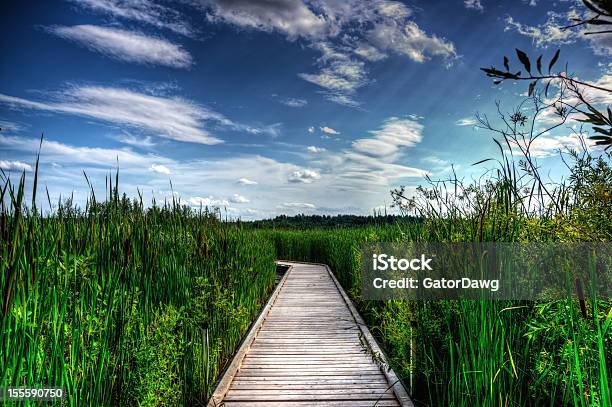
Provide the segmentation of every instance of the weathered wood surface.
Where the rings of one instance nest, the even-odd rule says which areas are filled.
[[[233,406],[237,407],[278,406],[413,406],[394,373],[380,367],[371,355],[371,351],[384,358],[373,338],[334,277],[325,265],[287,262],[280,262],[291,267],[280,283],[267,306],[241,348],[210,401],[209,406]]]

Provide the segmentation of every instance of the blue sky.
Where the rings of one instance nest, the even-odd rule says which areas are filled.
[[[504,54],[512,56],[515,47],[549,59],[559,47],[563,58],[582,79],[608,85],[612,82],[610,71],[611,37],[586,38],[578,31],[557,29],[584,9],[575,1],[524,1],[460,0],[407,2],[338,0],[232,1],[74,0],[61,2],[44,1],[35,6],[15,2],[3,4],[0,16],[0,128],[0,166],[13,177],[23,170],[31,172],[41,132],[46,135],[41,155],[41,184],[47,186],[53,200],[72,194],[82,203],[88,189],[82,172],[86,171],[99,195],[104,193],[105,179],[119,164],[121,189],[134,197],[140,188],[148,201],[154,195],[158,201],[171,196],[170,179],[175,193],[186,205],[221,205],[231,217],[262,218],[282,213],[372,213],[372,209],[391,204],[389,190],[401,184],[413,188],[424,181],[422,176],[445,177],[453,164],[460,175],[468,178],[484,171],[470,164],[498,153],[489,133],[474,127],[475,112],[493,115],[497,99],[510,109],[523,98],[526,85],[508,83],[496,87],[477,68],[500,64]],[[576,144],[568,127],[546,135],[534,148],[542,164],[559,171],[555,150]]]

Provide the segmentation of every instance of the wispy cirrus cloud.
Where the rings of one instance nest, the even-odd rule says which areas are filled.
[[[308,209],[315,209],[316,207],[315,205],[311,203],[297,202],[286,202],[282,204],[282,207],[287,208]]]
[[[460,126],[473,126],[477,124],[477,120],[475,118],[471,117],[466,117],[460,119],[455,122],[455,125]]]
[[[332,128],[327,126],[322,126],[324,127],[320,127],[320,130],[325,133],[328,134],[335,135],[339,135],[340,133],[340,132]]]
[[[309,146],[308,145],[307,150],[310,153],[317,154],[323,152],[327,151],[326,150],[325,148],[314,146]]]
[[[511,16],[507,16],[504,21],[506,25],[505,31],[515,31],[524,36],[531,38],[534,44],[539,47],[545,47],[549,45],[554,45],[569,44],[576,41],[577,33],[571,29],[565,30],[560,29],[566,24],[566,21],[562,21],[563,15],[556,13],[549,12],[547,21],[543,24],[535,26],[524,24],[516,20]]]
[[[0,93],[0,104],[4,104],[17,109],[29,109],[82,116],[96,119],[110,123],[126,125],[139,129],[148,130],[158,136],[179,141],[206,144],[215,144],[223,142],[209,133],[204,127],[205,122],[213,122],[229,127],[237,126],[222,115],[191,101],[178,97],[168,97],[156,96],[124,88],[119,88],[96,86],[73,86],[54,95],[55,101],[47,102],[42,102],[6,95]]]
[[[400,148],[414,146],[422,140],[422,135],[423,125],[416,121],[409,119],[402,119],[393,117],[386,120],[380,129],[369,132],[375,137],[355,140],[352,145],[355,150],[360,153],[376,157],[391,157],[397,154]]]
[[[521,141],[518,143],[511,142],[511,145],[514,151],[520,153],[521,149],[526,150],[528,147],[530,154],[534,157],[541,158],[552,157],[557,155],[563,151],[573,150],[580,151],[583,145],[582,141],[578,135],[560,135],[554,136],[547,134],[541,136],[529,143]],[[588,146],[589,142],[584,144]]]
[[[348,54],[338,51],[329,43],[322,42],[316,43],[313,47],[321,51],[323,55],[318,61],[319,66],[321,67],[319,73],[299,73],[299,77],[324,89],[324,94],[327,99],[336,103],[352,107],[356,107],[361,104],[354,99],[355,92],[369,82],[366,76],[365,63],[350,57]]]
[[[258,182],[251,180],[247,178],[240,178],[237,182],[238,184],[243,185],[257,185],[258,183]]]
[[[328,28],[324,17],[316,14],[301,0],[270,1],[262,0],[222,0],[208,1],[204,0],[204,5],[209,11],[206,16],[210,21],[223,22],[237,26],[271,32],[276,31],[286,35],[291,39],[299,37],[310,37],[323,35]]]
[[[151,136],[139,137],[129,134],[125,133],[120,135],[112,137],[115,140],[121,143],[140,148],[150,148],[156,145]]]
[[[332,102],[351,107],[359,107],[362,103],[356,99],[356,91],[370,82],[365,63],[379,61],[387,57],[387,52],[407,57],[415,62],[423,62],[433,57],[441,57],[449,61],[456,57],[456,51],[453,43],[443,38],[427,33],[414,21],[412,9],[400,2],[389,0],[374,0],[366,2],[358,0],[323,0],[317,1],[289,0],[281,2],[262,0],[205,0],[202,4],[209,21],[227,23],[241,28],[280,33],[292,41],[302,37],[321,54],[315,63],[317,71],[300,73],[299,77],[321,88],[325,98]]]
[[[171,30],[176,33],[191,37],[195,35],[193,28],[178,11],[149,0],[70,0],[81,8],[106,14],[111,16],[145,23],[159,28]]]
[[[312,164],[318,166],[323,171],[332,172],[335,176],[322,178],[315,183],[328,190],[338,190],[347,193],[359,194],[359,191],[371,191],[380,194],[388,193],[389,188],[397,185],[398,180],[403,180],[411,178],[420,178],[430,173],[425,170],[403,164],[404,151],[408,148],[416,146],[422,139],[424,126],[416,120],[390,117],[377,129],[369,132],[371,136],[353,140],[351,148],[336,152],[326,151],[314,156]]]
[[[190,205],[194,207],[224,207],[229,206],[229,201],[226,199],[222,199],[216,198],[212,196],[205,197],[193,196],[187,200]]]
[[[171,171],[167,166],[159,164],[152,164],[150,168],[151,171],[162,174],[171,174]]]
[[[91,50],[119,60],[147,65],[158,65],[176,68],[189,68],[193,63],[191,55],[180,46],[165,39],[151,36],[138,32],[115,28],[92,25],[78,25],[74,26],[56,26],[46,27],[47,31],[57,36],[77,43]]]
[[[5,130],[3,131],[19,132],[24,130],[24,126],[21,124],[13,122],[2,120],[0,120],[0,129]]]
[[[483,4],[482,6],[481,0],[464,0],[464,4],[466,8],[471,9],[477,10],[479,11],[483,11],[484,9]]]
[[[320,174],[316,171],[308,169],[304,169],[302,170],[298,170],[293,172],[289,177],[289,182],[294,183],[300,183],[309,184],[316,180],[321,178]]]
[[[70,165],[90,165],[109,168],[116,168],[118,164],[123,168],[136,168],[145,169],[150,167],[153,162],[161,166],[171,164],[173,160],[154,154],[142,154],[129,149],[120,149],[76,146],[46,139],[43,143],[41,149],[41,162],[61,162],[63,166]],[[0,135],[0,150],[11,150],[29,156],[35,156],[40,146],[40,139],[32,138]]]
[[[608,33],[596,35],[583,35],[587,32],[591,30],[583,25],[571,28],[563,29],[567,26],[578,20],[584,20],[594,17],[594,14],[588,10],[584,11],[578,11],[572,2],[569,7],[565,12],[548,11],[546,20],[543,24],[535,25],[531,25],[519,22],[511,16],[507,16],[504,21],[506,25],[505,31],[514,31],[524,36],[531,38],[534,44],[538,47],[545,48],[552,45],[572,44],[579,40],[586,41],[595,55],[604,56],[612,56],[612,34]]]
[[[229,199],[230,202],[238,204],[243,204],[248,203],[251,201],[249,199],[241,195],[236,193]]]
[[[32,171],[32,167],[31,165],[24,162],[18,161],[0,160],[0,169],[7,171],[15,170],[20,171]]]
[[[307,100],[298,98],[287,98],[283,99],[278,100],[280,103],[290,107],[298,108],[306,106],[308,104]]]

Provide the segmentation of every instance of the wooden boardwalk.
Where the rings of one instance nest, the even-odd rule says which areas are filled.
[[[403,387],[397,380],[395,373],[381,368],[372,356],[372,352],[381,360],[384,356],[352,304],[326,265],[280,262],[290,266],[220,382],[208,406],[244,407],[267,406],[413,406]]]

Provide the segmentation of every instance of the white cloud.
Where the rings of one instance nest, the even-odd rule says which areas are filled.
[[[328,100],[338,103],[350,106],[355,106],[359,104],[352,97],[356,90],[365,85],[368,81],[365,74],[365,66],[364,62],[350,59],[343,54],[340,57],[334,56],[332,60],[324,54],[323,62],[325,61],[319,72],[315,74],[301,73],[298,76],[305,80],[325,89],[325,94]]]
[[[312,162],[327,172],[332,172],[334,176],[320,179],[316,184],[327,191],[342,191],[368,201],[368,208],[378,205],[380,201],[366,199],[362,194],[375,194],[379,197],[388,194],[389,189],[396,186],[398,182],[412,178],[420,178],[428,174],[428,171],[404,165],[402,161],[403,153],[405,148],[414,146],[422,140],[423,125],[414,120],[391,117],[385,121],[379,129],[370,132],[371,137],[354,140],[350,149],[343,150],[339,153],[329,152],[323,152]]]
[[[341,133],[334,129],[326,126],[322,127],[321,126],[320,130],[325,133],[334,135],[338,135]]]
[[[612,104],[612,92],[603,91],[584,86],[577,86],[580,92],[586,101],[595,106],[604,108]],[[557,113],[556,109],[549,108],[542,111],[538,116],[538,121],[544,124],[551,125],[560,124],[562,119]],[[607,89],[612,89],[612,73],[607,72],[595,81],[590,81],[593,85]],[[569,106],[582,106],[584,111],[584,106],[581,101],[574,95],[564,96],[564,103]],[[575,112],[570,112],[565,121],[568,122],[585,117],[581,113]],[[550,98],[545,99],[545,103],[549,105],[553,103],[556,99],[557,95],[550,95]],[[553,81],[550,89],[556,89],[558,95],[559,88],[558,83]]]
[[[574,135],[564,135],[558,136],[542,135],[531,142],[529,146],[529,151],[533,157],[542,158],[558,155],[559,151],[574,150],[580,150],[582,145],[578,136]],[[527,143],[522,141],[518,144],[524,149],[527,149]],[[515,145],[513,149],[516,152],[520,152],[519,145]]]
[[[482,11],[484,10],[484,7],[482,5],[481,0],[464,0],[464,4],[466,8],[471,9]]]
[[[291,174],[289,178],[289,182],[296,183],[302,183],[307,184],[311,183],[315,180],[317,180],[321,178],[320,174],[313,170],[305,169],[303,170],[299,170],[295,171]]]
[[[281,103],[287,106],[296,108],[303,107],[307,105],[307,100],[295,98],[289,98],[285,99],[281,99],[280,102]]]
[[[584,25],[563,30],[562,28],[578,20],[582,20],[592,18],[593,14],[584,8],[580,13],[572,3],[566,12],[559,12],[549,11],[547,14],[547,19],[543,24],[532,26],[517,21],[511,16],[507,16],[505,20],[506,25],[505,30],[507,31],[512,30],[524,36],[531,38],[534,44],[539,47],[545,48],[550,45],[555,45],[572,44],[579,40],[588,42],[595,55],[604,56],[612,56],[612,34],[609,33],[596,35],[585,35],[585,32],[594,31],[593,27],[585,26]]]
[[[237,182],[238,184],[243,185],[256,185],[259,184],[255,181],[245,178],[240,178]]]
[[[422,140],[422,135],[423,125],[413,120],[392,117],[386,120],[381,128],[370,132],[375,138],[367,138],[355,140],[352,145],[357,152],[377,157],[383,157],[392,156],[398,153],[400,147],[410,147],[415,145]]]
[[[251,201],[247,198],[238,194],[234,194],[230,199],[230,202],[239,204],[248,203]]]
[[[286,208],[290,208],[307,209],[315,209],[316,207],[315,205],[310,203],[294,202],[287,202],[282,204],[282,206]]]
[[[534,44],[539,47],[544,47],[551,45],[569,44],[575,42],[577,34],[574,30],[564,30],[560,29],[565,25],[560,19],[560,14],[549,12],[549,18],[543,25],[535,26],[531,26],[518,22],[511,16],[507,16],[505,20],[506,26],[504,31],[509,31],[513,30],[524,36],[531,38]]]
[[[150,170],[157,173],[166,174],[171,174],[171,172],[169,168],[163,165],[157,164],[152,164],[150,168]]]
[[[378,49],[370,44],[364,43],[357,46],[353,51],[357,55],[369,61],[379,61],[386,58],[388,56],[383,53]]]
[[[300,0],[288,0],[271,2],[266,0],[211,0],[206,2],[211,10],[207,17],[212,21],[221,21],[241,27],[267,31],[276,31],[286,35],[291,39],[299,37],[317,37],[324,34],[327,28],[325,19],[311,10]]]
[[[468,117],[457,120],[455,123],[458,126],[473,126],[477,124],[477,122],[475,118],[471,117]]]
[[[137,32],[114,28],[91,25],[78,25],[76,26],[59,26],[47,27],[48,31],[62,38],[77,42],[89,49],[119,60],[150,65],[160,65],[178,68],[188,68],[193,62],[190,54],[179,45],[170,42],[164,39],[150,36]]]
[[[178,97],[162,97],[137,92],[129,89],[94,86],[74,86],[59,94],[57,101],[47,102],[38,102],[2,94],[0,94],[0,103],[6,104],[15,108],[25,108],[84,116],[112,123],[129,125],[135,128],[152,131],[158,136],[180,141],[207,144],[217,144],[223,141],[210,135],[203,127],[204,121],[214,121],[230,127],[235,125],[223,116],[191,101]]]
[[[136,147],[143,148],[148,148],[152,147],[156,145],[150,136],[142,137],[137,137],[130,134],[125,133],[120,135],[113,137],[118,142]]]
[[[20,161],[14,161],[0,160],[0,169],[4,170],[31,171],[33,169],[31,165]]]
[[[206,197],[192,196],[187,201],[191,206],[196,207],[225,207],[229,206],[228,200],[216,199],[211,196]]]
[[[326,93],[325,98],[330,101],[348,107],[357,108],[362,105],[362,103],[354,99],[350,96],[342,94]]]
[[[325,148],[313,146],[308,146],[307,149],[308,152],[315,154],[323,152],[327,151],[326,150]]]
[[[240,27],[284,34],[290,41],[301,37],[321,53],[316,72],[300,73],[301,78],[324,89],[322,93],[329,101],[351,107],[361,106],[354,96],[357,90],[369,83],[364,62],[378,61],[386,57],[385,51],[391,51],[419,62],[438,56],[449,60],[457,56],[453,43],[437,36],[426,33],[413,19],[412,10],[401,2],[389,0],[373,0],[365,2],[360,0],[319,0],[315,1],[297,0],[274,1],[264,0],[204,0],[208,20],[225,22]]]
[[[72,164],[85,164],[105,167],[110,168],[115,168],[118,163],[121,168],[150,168],[153,162],[168,164],[170,164],[174,161],[154,154],[143,154],[137,153],[129,149],[113,149],[93,147],[79,147],[66,144],[44,138],[41,150],[41,162],[58,162],[65,165]],[[11,150],[23,152],[29,155],[34,155],[38,150],[40,143],[40,139],[0,135],[0,150]]]
[[[156,27],[170,30],[179,34],[187,36],[194,36],[193,30],[190,26],[178,12],[172,9],[153,2],[149,0],[126,1],[124,0],[70,0],[82,7],[93,11],[100,12],[116,17],[132,20],[149,24]]]
[[[24,130],[24,126],[20,124],[12,122],[1,120],[0,121],[0,129],[2,129],[2,131],[19,132]]]
[[[390,20],[376,25],[373,30],[369,33],[369,38],[372,43],[382,49],[388,49],[400,54],[404,55],[416,62],[423,62],[427,60],[432,56],[439,56],[447,59],[456,57],[456,51],[453,43],[433,35],[431,36],[426,33],[413,21],[402,21]]]
[[[315,132],[315,128],[312,126],[311,125],[308,129],[308,132],[312,134],[313,133]]]
[[[421,160],[436,167],[447,167],[451,164],[446,160],[441,159],[435,156],[427,156]]]
[[[361,139],[355,140],[352,144],[353,148],[358,151],[365,154],[381,157],[391,155],[397,152],[398,149],[396,145],[389,143],[385,142],[381,140],[369,138],[370,139]]]

